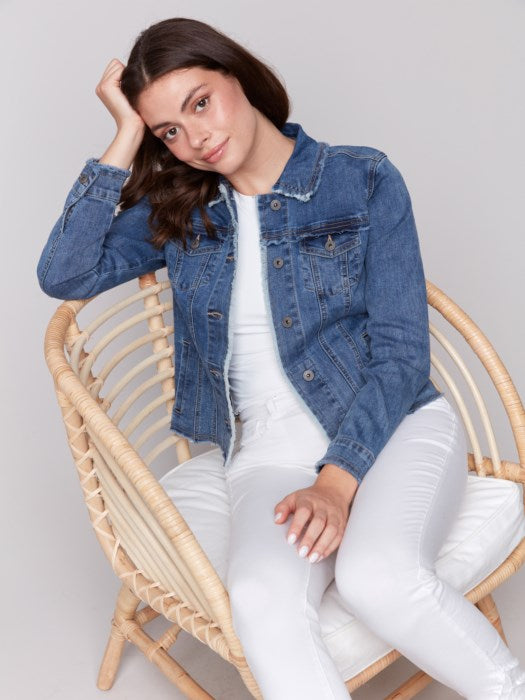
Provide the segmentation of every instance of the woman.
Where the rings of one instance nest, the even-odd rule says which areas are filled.
[[[401,175],[383,152],[367,147],[332,146],[309,137],[298,123],[287,122],[290,104],[283,86],[270,69],[229,38],[202,22],[177,17],[154,24],[137,38],[126,67],[115,58],[107,67],[95,91],[116,121],[118,134],[100,159],[89,159],[69,195],[37,265],[41,288],[54,298],[87,298],[144,273],[166,266],[174,292],[176,392],[171,429],[193,441],[218,442],[224,454],[225,478],[231,495],[232,527],[227,588],[230,596],[234,626],[265,700],[349,698],[347,689],[322,640],[318,617],[321,596],[334,577],[343,601],[370,629],[435,678],[469,699],[525,698],[525,673],[491,624],[463,595],[435,576],[434,561],[458,511],[466,487],[465,437],[455,410],[429,380],[429,342],[425,282],[410,199]],[[241,440],[235,440],[235,413],[242,422]]]

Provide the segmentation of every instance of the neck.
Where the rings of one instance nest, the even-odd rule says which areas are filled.
[[[272,191],[272,187],[279,178],[294,149],[295,140],[284,135],[275,126],[272,122],[259,112],[257,112],[257,122],[253,146],[248,160],[248,165],[233,175],[229,179],[233,187],[238,191],[245,195],[266,194]]]

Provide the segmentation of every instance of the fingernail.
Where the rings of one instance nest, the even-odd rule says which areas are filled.
[[[290,545],[294,544],[297,538],[296,534],[295,533],[291,533],[293,534],[290,534],[287,540]]]
[[[281,512],[278,512],[275,516],[274,520],[276,521],[279,520],[282,514]]]
[[[308,552],[308,548],[305,544],[299,551],[299,556],[301,557],[305,557],[307,552]]]
[[[309,557],[309,561],[312,563],[314,563],[319,558],[319,554],[316,552],[315,552]]]

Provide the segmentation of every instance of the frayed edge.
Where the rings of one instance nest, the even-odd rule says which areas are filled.
[[[272,189],[272,193],[280,194],[298,199],[299,201],[306,202],[310,200],[315,190],[312,190],[304,194],[295,193],[288,191],[290,190],[285,190],[281,188],[275,188],[277,189]]]
[[[235,229],[238,227],[238,223],[235,210],[231,200],[228,193],[227,188],[224,183],[220,183],[219,186],[220,191],[221,191],[232,220]]]
[[[286,183],[282,183],[282,187],[272,188],[272,193],[280,194],[294,198],[302,202],[308,202],[317,190],[319,186],[326,161],[329,148],[329,144],[325,142],[318,142],[319,150],[319,154],[318,159],[315,165],[315,170],[312,176],[313,185],[312,185],[311,189],[304,193],[295,192],[293,186],[286,187]]]
[[[224,468],[227,469],[229,465],[235,445],[236,437],[236,430],[235,417],[230,397],[229,366],[233,350],[233,328],[231,319],[232,299],[234,284],[237,272],[238,262],[238,228],[236,216],[231,204],[226,194],[226,200],[234,225],[233,245],[234,263],[234,271],[231,284],[230,293],[230,302],[228,316],[228,338],[227,351],[225,359],[223,372],[231,429],[230,441],[226,453]],[[218,187],[223,188],[222,184]]]

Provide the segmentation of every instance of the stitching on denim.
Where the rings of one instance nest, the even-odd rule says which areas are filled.
[[[304,410],[327,436],[329,438],[326,427],[322,424],[320,419],[305,400],[301,394],[298,387],[294,385],[287,373],[283,365],[274,323],[270,322],[269,326],[275,358],[281,375],[285,384],[290,388],[291,392],[298,400]],[[271,306],[268,285],[268,277],[267,254],[262,243],[260,243],[261,254],[263,294],[265,305],[269,318],[272,319]],[[304,347],[305,343],[305,338],[304,327],[299,314],[297,324],[299,327],[299,331],[302,335]],[[297,293],[297,287],[294,283],[293,289],[295,308],[299,308]]]
[[[372,161],[371,166],[369,170],[369,174],[367,186],[368,193],[367,196],[367,202],[372,197],[375,187],[375,183],[377,170],[380,163],[384,161],[385,158],[387,158],[386,154],[383,154],[383,157],[377,160]]]
[[[373,461],[375,460],[375,456],[373,452],[365,446],[360,443],[354,439],[346,437],[342,435],[341,436],[337,435],[333,440],[334,444],[340,443],[342,446],[346,445],[355,449],[362,458],[369,459]]]
[[[379,150],[369,147],[373,151],[376,153],[366,153],[364,154],[353,151],[351,147],[345,146],[330,146],[328,155],[329,157],[336,156],[342,154],[356,159],[367,160],[373,160],[380,161],[386,154]]]

